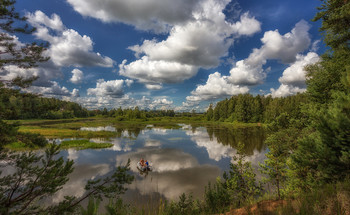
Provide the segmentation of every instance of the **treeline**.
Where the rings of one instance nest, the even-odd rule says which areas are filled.
[[[139,119],[143,119],[144,120],[148,118],[159,117],[173,117],[176,115],[174,110],[140,110],[139,107],[122,109],[121,107],[109,110],[105,108],[101,110],[89,110],[74,102],[65,101],[54,98],[46,98],[30,93],[23,93],[18,90],[0,86],[0,117],[7,120],[30,119],[65,119],[78,117],[78,118],[82,117],[101,116],[115,117],[119,121]],[[193,116],[189,113],[182,113],[181,116]]]
[[[88,110],[80,105],[76,103],[67,101],[63,101],[55,98],[44,98],[34,94],[26,93],[22,93],[18,90],[8,88],[4,87],[0,87],[0,117],[7,120],[28,119],[62,119],[78,117],[88,117],[90,114]]]
[[[8,120],[29,119],[65,119],[78,117],[78,118],[82,117],[101,116],[115,117],[119,121],[139,119],[147,120],[147,118],[160,117],[175,117],[175,110],[140,110],[139,107],[122,109],[121,107],[109,110],[105,108],[101,110],[89,110],[74,102],[66,101],[54,98],[45,98],[34,94],[21,92],[18,90],[0,86],[0,118]],[[193,116],[193,113],[182,113],[177,116]]]
[[[173,110],[142,110],[137,106],[134,108],[129,108],[123,109],[120,107],[116,109],[114,108],[108,111],[106,107],[102,110],[97,110],[91,111],[90,115],[99,115],[111,117],[114,117],[119,121],[139,119],[143,119],[144,120],[148,118],[159,117],[174,117],[175,115],[175,111]]]
[[[233,96],[229,99],[226,99],[217,103],[218,104],[214,107],[211,103],[205,115],[206,120],[210,121],[243,122],[247,123],[264,122],[271,122],[283,113],[287,113],[294,118],[301,117],[301,106],[303,103],[307,103],[308,99],[307,95],[304,92],[303,94],[299,94],[282,98],[273,98],[270,96],[262,96],[260,95],[254,96],[250,94],[242,94]]]

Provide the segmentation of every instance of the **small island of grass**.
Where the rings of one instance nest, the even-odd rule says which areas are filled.
[[[85,139],[78,139],[80,140],[76,140],[62,141],[60,145],[61,145],[61,149],[63,149],[74,148],[79,150],[88,149],[93,149],[108,148],[113,146],[113,144],[109,143],[100,143],[90,142],[89,140]]]

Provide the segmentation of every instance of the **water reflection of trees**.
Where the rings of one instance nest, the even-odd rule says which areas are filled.
[[[121,128],[116,128],[116,132],[115,130],[116,136],[118,138],[124,137],[133,138],[137,138],[141,132],[141,131],[145,129],[146,126],[142,127],[137,127]]]
[[[206,126],[207,131],[211,141],[214,138],[216,138],[217,142],[222,144],[231,146],[232,148],[236,148],[239,142],[243,143],[244,147],[243,151],[248,155],[254,155],[254,150],[258,150],[259,152],[265,148],[264,142],[265,138],[265,133],[264,129],[260,127],[238,128],[233,128],[222,126]]]
[[[265,132],[263,128],[258,126],[254,127],[240,128],[234,128],[222,125],[206,125],[205,127],[210,138],[211,141],[216,137],[217,142],[229,147],[236,148],[239,142],[244,143],[244,152],[248,155],[253,155],[255,150],[261,151],[265,149],[264,143],[265,137]],[[133,125],[127,126],[123,125],[126,127],[116,127],[116,137],[120,138],[123,137],[133,138],[137,138],[140,133],[145,129],[147,129],[147,125]],[[191,129],[192,133],[195,133],[198,127],[203,127],[203,125],[191,125]],[[163,127],[158,125],[157,127]],[[153,127],[149,129],[153,129]]]

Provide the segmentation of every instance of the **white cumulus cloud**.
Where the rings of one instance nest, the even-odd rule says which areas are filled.
[[[192,12],[201,0],[144,0],[140,1],[136,0],[82,0],[66,0],[74,9],[76,11],[82,15],[92,17],[100,20],[104,22],[120,22],[134,26],[138,29],[145,30],[152,30],[156,32],[167,32],[170,26],[175,24],[184,22],[192,18]]]
[[[196,89],[190,93],[193,95],[186,97],[187,102],[188,101],[195,101],[212,100],[220,98],[227,96],[230,96],[242,93],[247,93],[249,90],[249,88],[245,86],[243,87],[229,83],[227,80],[227,76],[221,76],[220,72],[216,72],[210,75],[209,75],[208,79],[205,85],[198,85]]]
[[[281,35],[278,30],[265,32],[263,37],[261,40],[263,44],[259,49],[254,49],[247,59],[242,60],[238,61],[234,67],[230,71],[230,82],[236,84],[253,85],[262,83],[266,77],[266,72],[263,68],[267,61],[273,59],[281,61],[283,63],[294,63],[297,59],[297,55],[302,52],[306,50],[310,45],[311,41],[309,33],[310,25],[306,21],[302,20],[297,23],[293,29],[288,33]]]
[[[190,78],[196,74],[198,70],[196,67],[189,65],[181,64],[176,62],[158,61],[150,61],[148,57],[145,56],[140,59],[129,64],[126,64],[126,60],[119,66],[120,70],[119,69],[119,74],[130,78],[137,79],[139,82],[147,84],[148,88],[159,89],[160,83],[177,83],[185,80]]]
[[[242,14],[240,18],[240,21],[237,22],[232,25],[234,32],[237,32],[239,36],[240,35],[251,35],[261,30],[261,23],[254,18],[249,16],[249,13],[247,12],[243,14]]]
[[[104,81],[103,79],[99,79],[96,84],[96,88],[90,88],[87,90],[87,94],[90,95],[94,95],[97,97],[108,97],[119,98],[123,97],[124,93],[124,85],[130,86],[130,85],[132,82],[132,80],[116,80]]]
[[[38,67],[26,68],[21,68],[14,64],[8,64],[4,66],[0,71],[0,79],[5,81],[9,81],[19,76],[25,78],[30,78],[35,76],[40,78],[34,81],[33,85],[38,86],[43,86],[47,87],[52,85],[51,80],[59,78],[62,78],[62,74],[59,68],[51,61],[47,61],[38,63]],[[14,43],[16,49],[22,48],[26,45],[19,41],[18,37],[4,33],[3,32],[4,36],[13,37],[12,43]],[[1,54],[1,59],[12,58],[12,56],[7,55],[5,50],[1,50],[5,53]],[[5,47],[0,47],[2,49]],[[43,54],[46,56],[46,53]]]
[[[82,71],[78,69],[74,69],[73,71],[72,69],[72,76],[70,80],[70,82],[75,83],[73,84],[77,84],[81,83],[84,77],[83,73]]]
[[[310,52],[306,54],[308,55],[297,55],[297,60],[293,63],[286,69],[284,71],[282,75],[283,76],[279,78],[279,82],[281,83],[280,87],[277,89],[271,89],[271,95],[274,97],[282,97],[292,95],[297,93],[304,92],[306,89],[305,78],[306,72],[304,69],[305,65],[313,64],[319,61],[320,59],[318,55],[314,52]]]
[[[61,87],[58,82],[54,81],[49,81],[51,82],[51,86],[47,87],[37,86],[30,86],[29,88],[25,89],[25,91],[37,94],[40,94],[46,97],[56,97],[61,98],[65,96],[69,96],[68,97],[72,96],[72,92],[73,93],[77,96],[77,92],[76,91],[70,92],[67,88],[63,86]]]
[[[50,43],[48,50],[46,50],[46,55],[48,55],[53,63],[57,66],[74,66],[78,67],[87,66],[112,67],[114,62],[111,58],[102,56],[101,54],[93,52],[93,42],[90,37],[85,35],[81,35],[76,31],[72,29],[67,29],[63,24],[60,19],[59,15],[53,14],[50,18],[40,11],[36,11],[35,13],[28,13],[27,15],[29,23],[36,27],[37,31],[33,33],[37,38],[46,41]]]
[[[128,48],[135,52],[136,58],[142,58],[128,64],[124,61],[120,66],[120,74],[124,76],[136,79],[141,83],[150,84],[158,84],[155,86],[149,85],[148,88],[159,88],[162,83],[177,83],[190,78],[197,74],[198,68],[212,68],[218,66],[222,57],[227,56],[229,47],[231,47],[234,41],[233,37],[239,37],[243,35],[250,35],[260,31],[260,22],[246,13],[241,16],[239,21],[232,23],[228,22],[223,11],[229,2],[228,0],[223,1],[203,0],[192,12],[192,18],[183,23],[174,25],[171,29],[167,39],[160,41],[154,40],[146,40],[140,45],[135,45]]]
[[[79,89],[74,88],[72,92],[72,96],[75,97],[80,97],[79,90]]]

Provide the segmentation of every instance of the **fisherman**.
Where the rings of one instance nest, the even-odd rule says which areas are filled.
[[[145,161],[142,157],[140,161],[141,166],[145,166]]]

